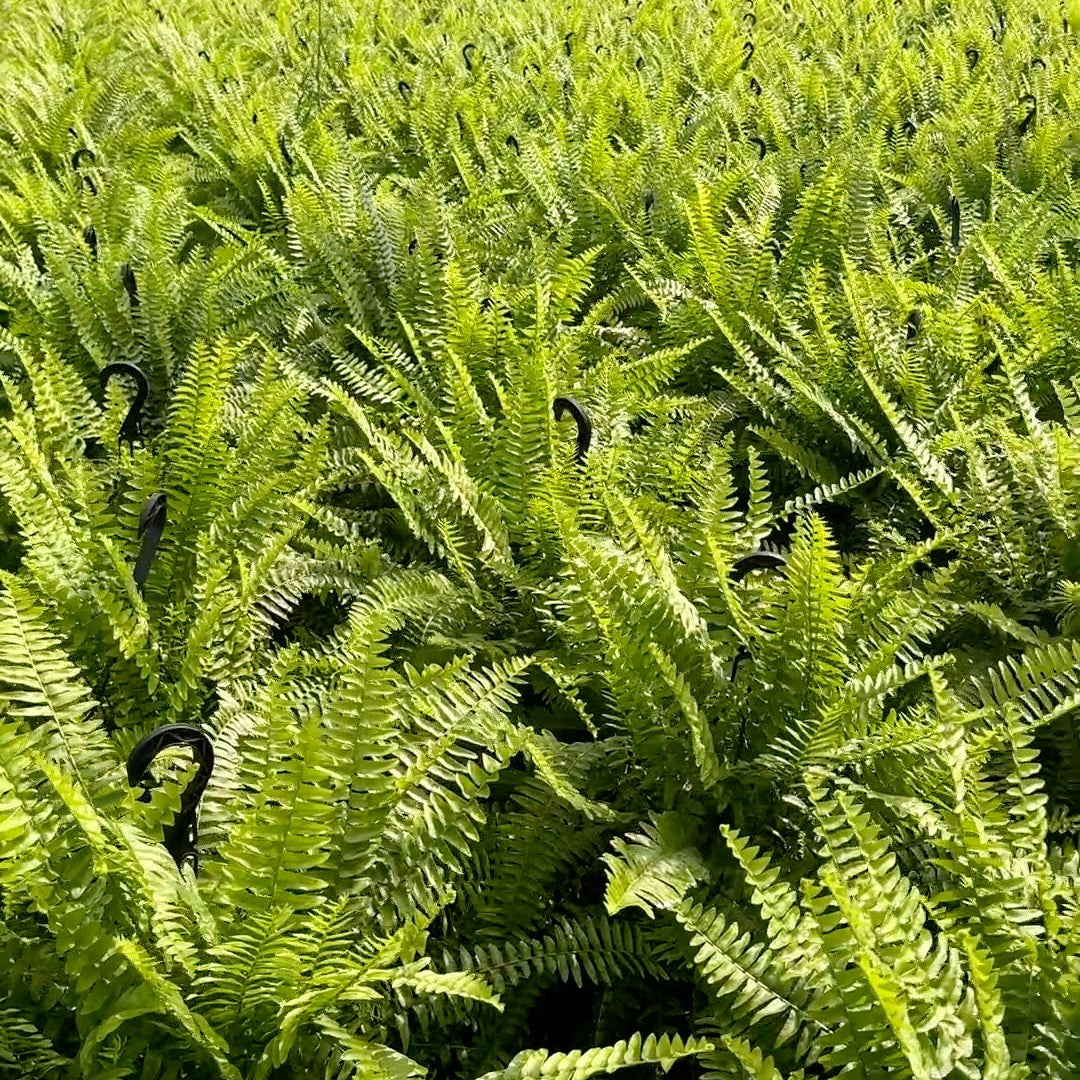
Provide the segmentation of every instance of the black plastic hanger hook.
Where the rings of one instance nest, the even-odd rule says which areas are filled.
[[[140,297],[135,272],[129,263],[123,263],[121,267],[121,280],[129,299],[130,307],[133,309],[139,306],[140,302]]]
[[[732,565],[730,576],[733,581],[739,581],[746,577],[751,571],[758,569],[780,569],[786,566],[786,561],[781,555],[763,550],[751,553],[736,560]]]
[[[914,342],[918,335],[922,325],[924,317],[922,311],[916,308],[910,312],[906,325],[906,331],[905,336],[906,344],[910,345]]]
[[[109,363],[100,373],[100,383],[102,390],[105,390],[110,379],[115,376],[122,375],[132,378],[136,384],[136,396],[120,428],[119,439],[132,445],[141,433],[140,426],[141,411],[149,396],[149,382],[146,376],[136,364],[126,361]]]
[[[948,211],[951,229],[951,245],[954,251],[959,252],[961,245],[961,209],[959,201],[954,194],[950,194],[948,200]]]
[[[1018,126],[1018,133],[1021,137],[1026,134],[1032,123],[1036,119],[1037,113],[1037,99],[1033,94],[1027,93],[1020,100],[1020,106],[1027,104],[1030,106],[1028,111]]]
[[[592,425],[587,412],[577,400],[571,397],[559,397],[553,401],[553,410],[556,421],[561,420],[566,413],[570,414],[576,422],[577,428],[576,459],[579,464],[583,464],[591,444],[592,432]]]
[[[172,824],[163,827],[164,844],[180,870],[186,862],[191,864],[194,874],[198,872],[198,838],[197,815],[199,802],[210,779],[214,766],[214,755],[212,743],[206,732],[194,726],[179,724],[172,724],[159,727],[147,734],[132,751],[127,760],[127,777],[129,785],[133,787],[143,784],[152,761],[164,750],[172,746],[185,746],[191,748],[194,760],[198,768],[195,776],[182,794],[180,809]],[[150,801],[149,785],[146,789],[139,801]]]
[[[783,556],[769,551],[761,550],[749,554],[734,561],[729,576],[734,581],[740,581],[754,570],[760,569],[779,570],[786,566],[786,561]],[[735,682],[738,669],[744,660],[752,659],[752,655],[746,645],[740,645],[733,659],[729,677],[731,682]]]

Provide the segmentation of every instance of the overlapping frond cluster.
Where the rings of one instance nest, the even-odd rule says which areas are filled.
[[[37,0],[4,14],[0,74],[0,1075],[43,1078],[497,1078],[672,1074],[711,1077],[1071,1078],[1080,1070],[1080,618],[1080,385],[1077,381],[1079,96],[1073,72],[1080,11],[1052,0],[671,2],[394,4]],[[133,746],[166,723],[198,726],[217,757],[198,810],[198,873],[165,850],[194,771],[183,750],[161,756],[141,793],[124,768]]]

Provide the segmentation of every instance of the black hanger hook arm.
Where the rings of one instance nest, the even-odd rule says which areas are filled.
[[[739,668],[745,660],[751,660],[752,656],[748,648],[744,645],[740,645],[735,653],[730,670],[729,679],[730,683],[735,683]]]
[[[197,874],[198,867],[198,849],[197,811],[199,802],[212,774],[214,766],[213,746],[208,734],[200,728],[182,724],[169,724],[157,728],[149,733],[135,746],[127,760],[127,778],[130,786],[135,787],[143,782],[154,759],[164,750],[172,746],[185,746],[191,748],[198,772],[182,794],[180,810],[172,824],[164,827],[164,844],[179,868],[189,861]],[[144,797],[150,798],[148,789]]]
[[[161,492],[150,495],[140,514],[139,533],[142,539],[139,555],[134,572],[134,578],[141,591],[144,586],[167,521],[167,496]]]
[[[571,397],[559,397],[553,401],[553,410],[556,421],[561,420],[565,414],[569,413],[576,422],[577,432],[576,458],[579,463],[583,463],[590,447],[592,435],[592,426],[588,414],[582,405],[575,399]]]
[[[115,376],[122,375],[133,379],[136,385],[136,396],[120,428],[119,438],[131,444],[139,436],[141,412],[149,396],[149,381],[143,371],[134,363],[127,361],[119,361],[108,364],[100,373],[99,379],[102,391],[106,390],[108,382]]]
[[[741,580],[754,570],[760,569],[779,570],[786,566],[786,561],[782,555],[760,549],[738,559],[732,565],[730,576],[733,581]],[[753,659],[751,652],[745,645],[740,645],[736,651],[730,671],[730,681],[734,684],[739,667],[743,661]]]
[[[955,194],[949,194],[947,205],[951,230],[950,242],[954,251],[959,251],[961,244],[961,209],[959,201]]]
[[[786,566],[786,560],[779,554],[762,550],[751,553],[736,560],[732,565],[730,576],[733,581],[742,580],[750,572],[757,569],[780,569]]]

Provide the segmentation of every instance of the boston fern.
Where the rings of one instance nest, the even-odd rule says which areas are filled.
[[[1048,0],[570,4],[281,3],[36,0],[6,13],[0,65],[0,1077],[177,1080],[632,1078],[1066,1080],[1080,1073],[1080,503],[1077,247],[1080,90],[1071,75],[1080,9]],[[162,731],[190,733],[140,766]],[[173,858],[180,834],[198,858]]]

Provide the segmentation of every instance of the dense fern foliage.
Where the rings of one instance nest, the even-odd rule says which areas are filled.
[[[315,0],[34,0],[4,8],[0,82],[0,1076],[43,1080],[582,1079],[609,1074],[733,1080],[1068,1080],[1080,1074],[1080,89],[1080,5],[1071,0],[624,0],[624,4]],[[179,744],[138,775],[131,754],[165,724],[204,732],[216,758],[189,834],[195,759]]]

